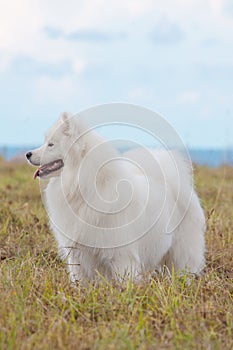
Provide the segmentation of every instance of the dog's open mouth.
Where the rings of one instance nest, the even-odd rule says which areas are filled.
[[[36,179],[38,177],[43,177],[50,174],[51,173],[57,171],[63,167],[64,165],[63,161],[60,159],[59,159],[41,166],[38,168],[34,174],[34,179]]]

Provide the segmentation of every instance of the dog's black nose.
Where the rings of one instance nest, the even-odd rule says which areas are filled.
[[[26,155],[27,159],[30,159],[31,155],[32,157],[32,152],[27,152]]]

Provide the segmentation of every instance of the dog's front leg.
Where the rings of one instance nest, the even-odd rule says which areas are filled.
[[[73,283],[80,282],[80,281],[82,277],[80,263],[75,259],[73,254],[72,253],[68,255],[67,262],[67,267],[70,277],[71,282]]]

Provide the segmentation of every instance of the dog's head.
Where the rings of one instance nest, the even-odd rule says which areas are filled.
[[[30,164],[38,167],[34,175],[34,179],[38,177],[45,179],[58,176],[60,175],[64,166],[66,162],[67,155],[72,146],[76,142],[77,136],[77,124],[73,118],[69,114],[64,112],[61,117],[47,133],[45,137],[45,143],[40,147],[36,149],[30,151],[26,153],[26,157]]]

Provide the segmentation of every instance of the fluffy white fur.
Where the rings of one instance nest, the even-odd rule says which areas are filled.
[[[127,160],[121,159],[117,151],[94,131],[89,131],[82,121],[69,117],[65,113],[47,134],[45,145],[32,151],[30,163],[34,165],[43,165],[61,158],[65,164],[63,168],[44,177],[49,180],[45,192],[45,201],[52,229],[63,258],[67,259],[67,264],[72,282],[82,279],[93,280],[100,274],[107,278],[117,278],[131,275],[137,279],[145,272],[152,272],[166,265],[170,271],[173,267],[177,271],[187,270],[198,275],[203,269],[205,262],[204,256],[205,248],[204,236],[205,228],[205,218],[198,198],[192,186],[192,170],[188,162],[175,152],[140,149],[127,152],[124,156]]]

